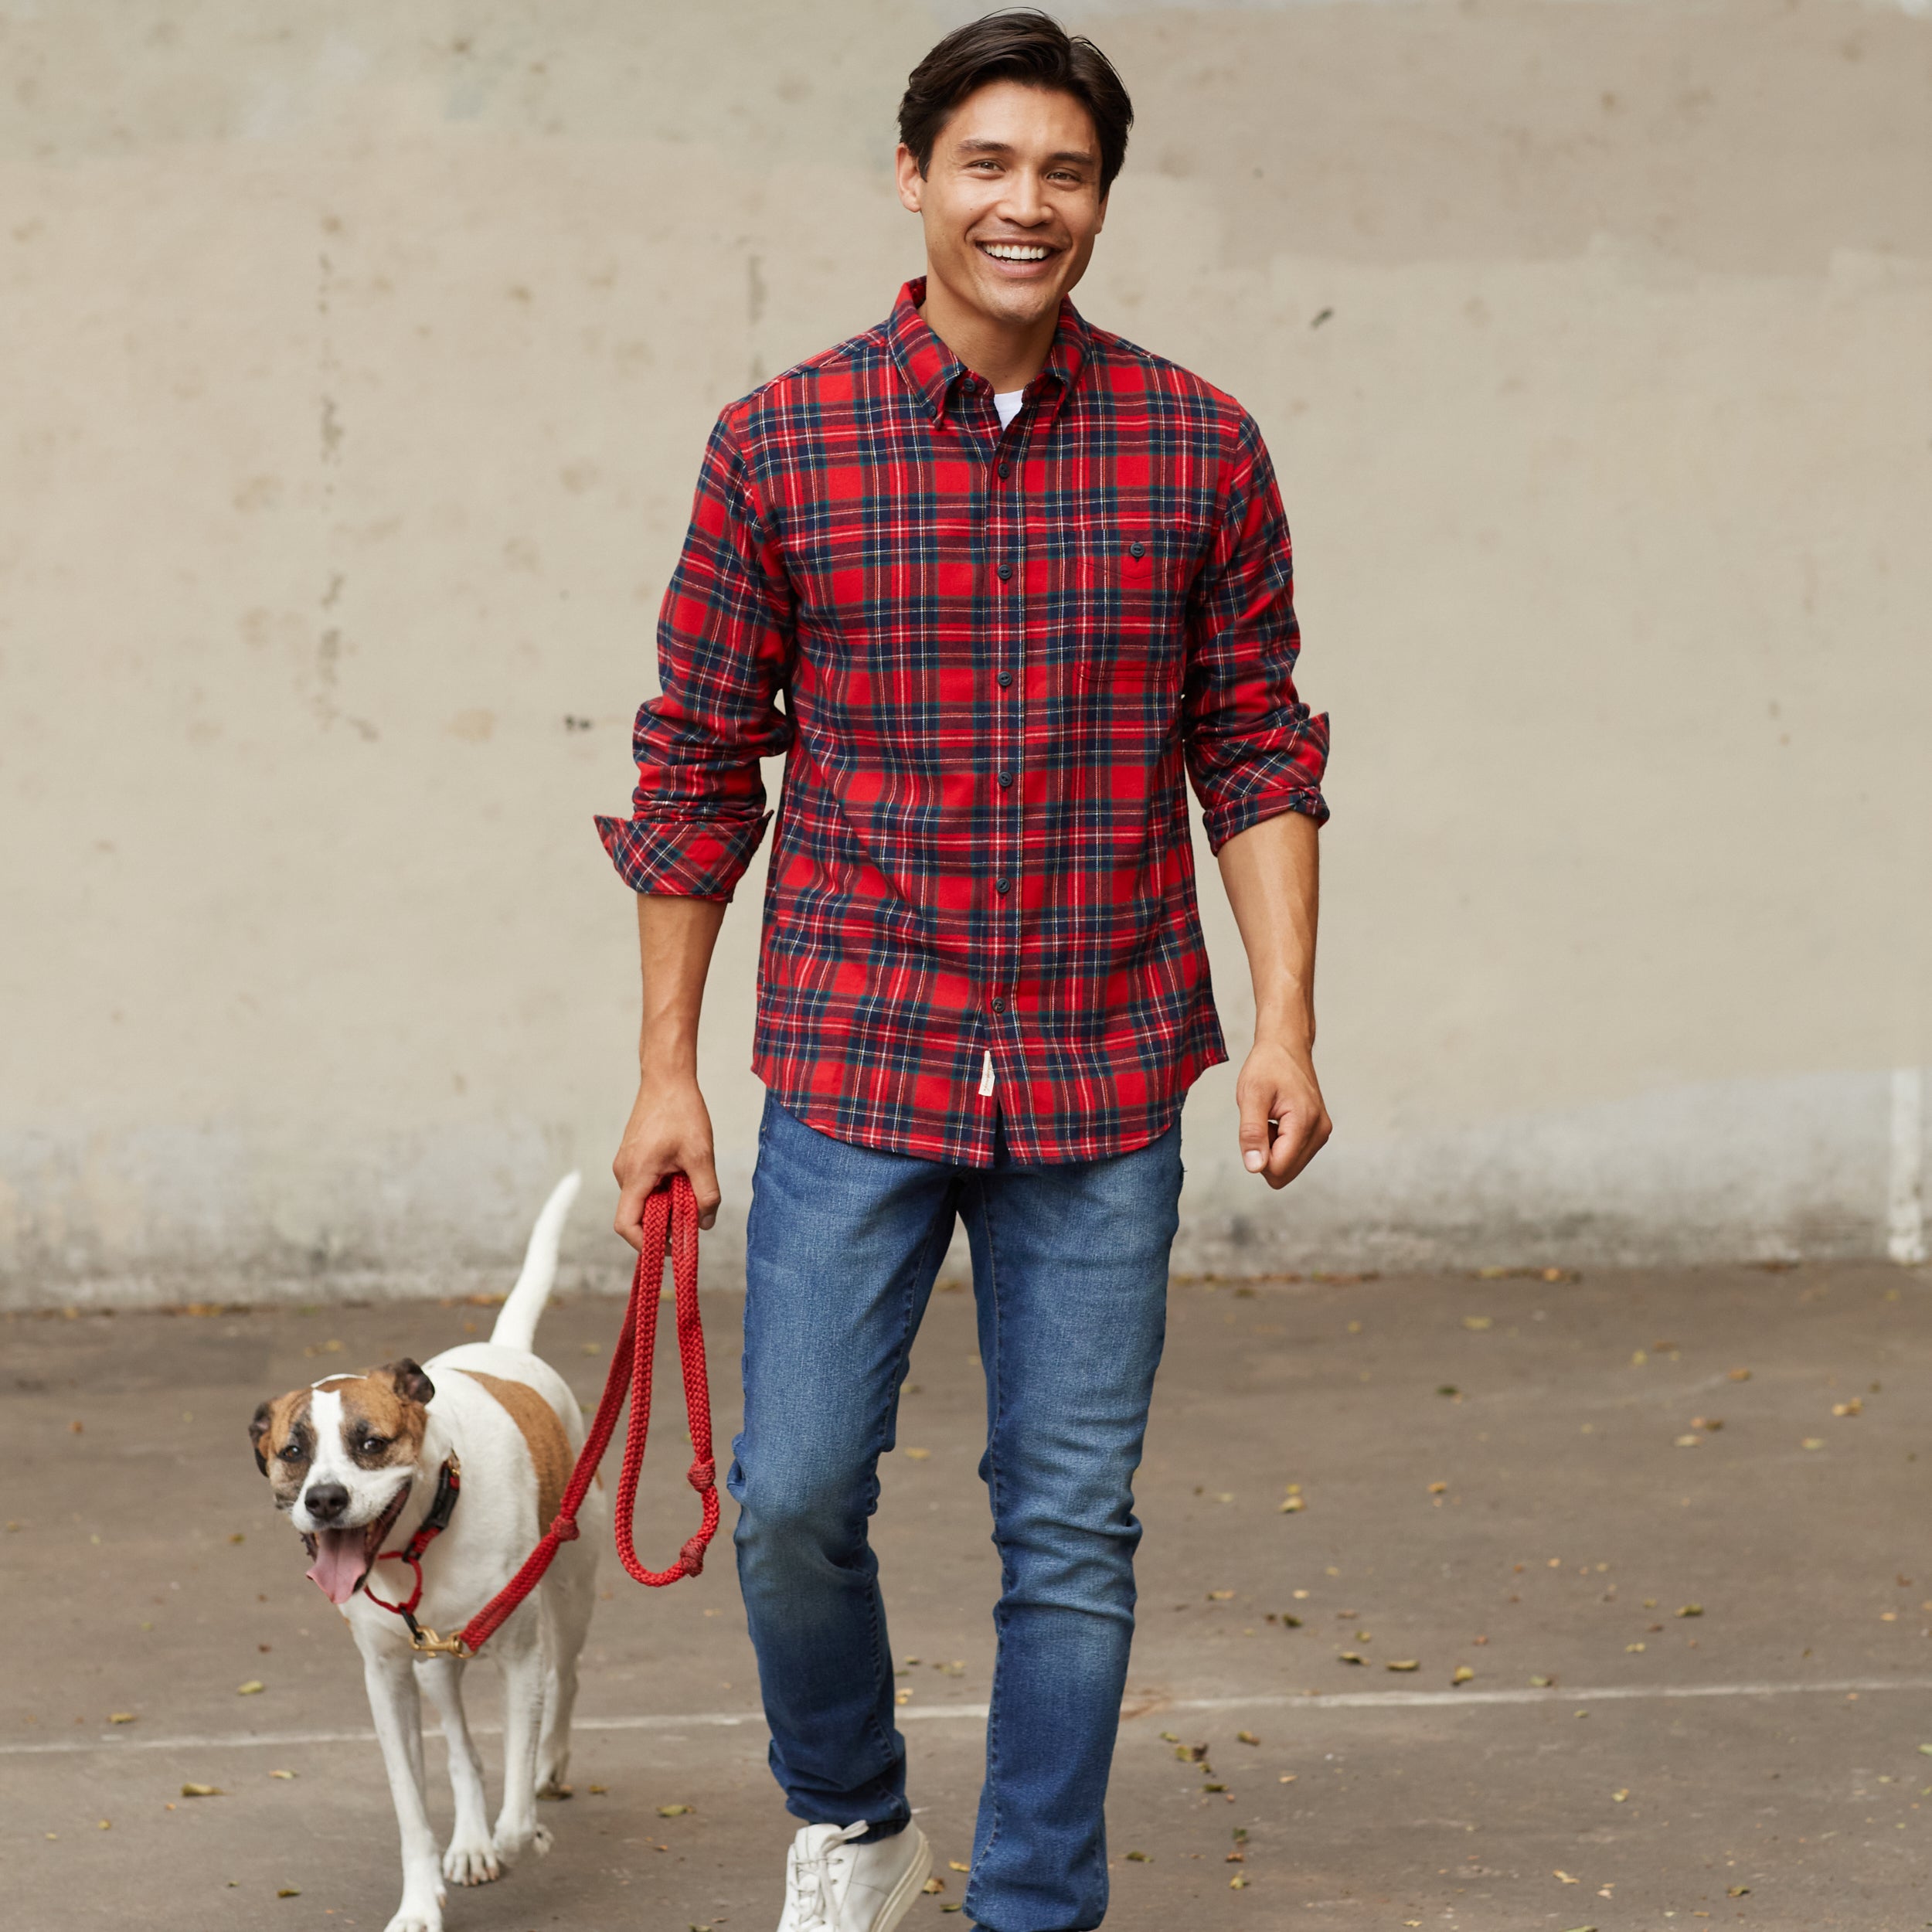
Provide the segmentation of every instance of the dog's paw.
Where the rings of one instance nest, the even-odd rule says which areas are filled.
[[[512,1866],[526,1854],[533,1852],[540,1856],[548,1853],[554,1840],[548,1827],[539,1825],[522,1832],[511,1832],[499,1822],[494,1838],[494,1849],[498,1859],[505,1867]]]
[[[485,1839],[461,1842],[452,1841],[442,1856],[441,1868],[445,1878],[455,1883],[471,1886],[493,1882],[501,1876],[502,1869],[492,1842]]]
[[[440,1900],[426,1905],[406,1899],[386,1927],[385,1932],[444,1932]]]

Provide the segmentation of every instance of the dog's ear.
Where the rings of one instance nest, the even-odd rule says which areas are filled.
[[[269,1473],[267,1461],[262,1451],[261,1444],[271,1425],[273,1401],[265,1400],[260,1404],[250,1424],[250,1434],[255,1458],[260,1471],[265,1476]]]
[[[370,1371],[372,1376],[386,1378],[398,1395],[406,1400],[425,1406],[434,1398],[435,1389],[433,1381],[414,1359],[405,1357]]]

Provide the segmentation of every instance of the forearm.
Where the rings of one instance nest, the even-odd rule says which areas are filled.
[[[641,1078],[645,1081],[695,1078],[699,1023],[709,968],[726,908],[724,900],[641,893],[636,897],[643,1005],[638,1049]]]
[[[1315,1031],[1314,985],[1319,896],[1318,827],[1304,812],[1286,811],[1268,818],[1230,838],[1219,853],[1219,869],[1249,962],[1256,1014],[1255,1038],[1306,1050],[1312,1046]]]

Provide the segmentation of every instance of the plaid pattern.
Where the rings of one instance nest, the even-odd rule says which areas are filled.
[[[925,325],[914,281],[886,322],[780,376],[723,413],[706,449],[690,529],[659,620],[661,695],[638,714],[634,817],[597,821],[617,870],[637,892],[729,897],[767,821],[758,760],[784,753],[786,774],[767,893],[753,1067],[783,1107],[841,1140],[972,1166],[990,1163],[996,1108],[1015,1156],[1030,1164],[1088,1160],[1134,1149],[1165,1131],[1192,1080],[1225,1056],[1199,925],[1184,777],[1191,773],[1212,846],[1284,810],[1321,818],[1328,726],[1297,699],[1290,539],[1268,457],[1253,420],[1209,385],[1064,310],[1049,362],[1003,434],[987,382],[970,373]],[[996,1091],[979,1092],[990,1052]]]

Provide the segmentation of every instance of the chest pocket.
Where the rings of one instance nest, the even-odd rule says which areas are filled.
[[[1127,525],[1097,533],[1097,539],[1082,560],[1081,636],[1073,662],[1075,685],[1082,691],[1133,698],[1179,688],[1183,650],[1182,583],[1185,573],[1175,554],[1179,546],[1163,541],[1149,525]]]

